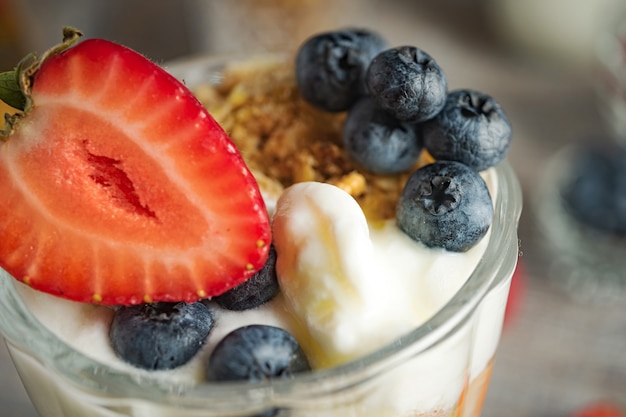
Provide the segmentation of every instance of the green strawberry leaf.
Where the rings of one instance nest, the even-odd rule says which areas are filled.
[[[18,64],[15,70],[6,72],[0,73],[0,100],[18,110],[25,111],[27,106],[30,106],[29,99],[32,76],[36,73],[43,62],[49,57],[59,53],[68,48],[78,41],[82,34],[79,30],[71,27],[63,27],[63,43],[47,51],[39,60],[34,53],[30,53],[23,58]]]
[[[25,110],[26,98],[22,92],[18,79],[17,71],[9,71],[7,72],[0,73],[0,99],[13,108],[20,110]]]

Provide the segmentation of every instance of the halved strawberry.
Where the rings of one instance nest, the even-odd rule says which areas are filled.
[[[257,184],[231,140],[188,90],[178,81],[156,65],[132,50],[106,40],[90,39],[73,46],[68,42],[23,71],[22,87],[27,97],[27,106],[23,115],[11,121],[10,130],[0,145],[0,266],[18,279],[36,289],[77,301],[110,304],[131,304],[153,301],[190,301],[219,294],[244,281],[264,264],[271,239],[268,216]]]

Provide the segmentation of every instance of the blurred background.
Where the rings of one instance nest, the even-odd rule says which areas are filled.
[[[433,56],[446,72],[451,88],[470,87],[492,95],[500,102],[513,123],[514,137],[509,159],[519,177],[526,201],[520,227],[520,267],[514,281],[511,302],[484,412],[484,417],[547,417],[570,416],[582,407],[595,402],[611,402],[626,407],[626,301],[626,264],[611,265],[610,271],[617,284],[605,288],[593,266],[584,266],[559,263],[561,253],[546,245],[546,231],[539,221],[544,196],[558,193],[548,186],[556,173],[545,170],[554,156],[566,146],[602,143],[619,148],[626,118],[624,52],[620,30],[626,3],[621,0],[291,0],[107,0],[0,0],[0,71],[10,70],[29,51],[41,52],[59,42],[64,24],[80,28],[87,37],[104,37],[132,47],[160,64],[198,54],[294,49],[312,33],[341,26],[364,26],[380,32],[393,45],[407,44],[420,47]],[[36,417],[4,349],[0,346],[0,415],[10,417]],[[585,281],[583,287],[571,285],[574,276]],[[624,237],[614,243],[626,253]],[[597,297],[598,293],[610,293],[612,297]]]
[[[56,42],[62,26],[71,25],[84,30],[89,37],[106,37],[128,45],[159,61],[192,54],[263,46],[270,47],[289,42],[295,45],[315,30],[332,28],[340,24],[374,24],[400,39],[404,36],[421,34],[433,37],[434,33],[427,34],[420,26],[437,26],[449,35],[483,48],[503,47],[537,61],[556,62],[566,65],[584,66],[590,63],[593,40],[599,30],[619,14],[621,0],[525,0],[522,4],[514,0],[392,0],[383,2],[374,0],[239,0],[230,2],[218,0],[180,0],[175,2],[166,0],[109,0],[105,2],[94,0],[0,0],[0,63],[6,66],[27,52],[45,49]],[[380,19],[393,19],[387,23]],[[291,35],[281,40],[283,34]]]

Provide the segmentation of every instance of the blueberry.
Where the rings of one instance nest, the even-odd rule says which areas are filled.
[[[621,235],[626,235],[626,151],[617,146],[584,146],[575,153],[571,162],[571,171],[568,176],[560,191],[566,210],[575,218],[581,222],[606,233]]]
[[[423,167],[411,174],[400,197],[397,207],[397,223],[400,229],[413,239],[421,242],[430,247],[435,247],[457,252],[464,252],[476,244],[487,232],[493,216],[493,206],[487,185],[477,172],[462,163],[451,161],[439,161]]]
[[[386,41],[379,35],[371,31],[359,29],[345,29],[318,34],[308,39],[299,48],[296,59],[296,76],[298,87],[303,98],[310,103],[326,111],[335,112],[347,110],[361,96],[366,92],[364,80],[367,67],[374,56],[387,47]]]
[[[414,122],[420,122],[434,117],[442,108],[446,99],[447,85],[447,79],[442,69],[429,54],[413,46],[403,46],[386,50],[377,55],[372,61],[367,71],[366,78],[366,84],[369,92],[383,108],[400,120]]]
[[[120,307],[115,314],[110,329],[110,339],[114,350],[119,357],[131,364],[140,368],[151,370],[173,369],[186,363],[194,356],[203,345],[214,324],[213,314],[203,303],[170,303],[162,302]]]
[[[479,171],[486,169],[499,163],[505,156],[509,148],[512,133],[510,122],[500,105],[490,96],[473,90],[462,89],[449,92],[443,109],[435,118],[426,122],[422,126],[422,132],[424,139],[424,146],[435,159],[441,159],[458,161],[466,164]]]
[[[209,359],[206,375],[209,381],[238,381],[257,382],[272,379],[283,379],[292,377],[294,374],[310,370],[308,361],[295,338],[289,333],[281,328],[265,325],[248,325],[234,330],[225,336],[216,346]]]
[[[366,170],[378,174],[394,174],[406,171],[414,166],[422,149],[421,142],[417,134],[417,130],[414,125],[399,121],[385,111],[370,97],[366,97],[357,102],[349,111],[344,124],[343,133],[344,147],[348,155]]]
[[[277,256],[274,246],[271,245],[265,265],[254,275],[250,279],[222,294],[213,298],[220,306],[228,310],[241,311],[251,309],[260,306],[273,298],[279,291],[279,287],[276,272],[276,260]]]

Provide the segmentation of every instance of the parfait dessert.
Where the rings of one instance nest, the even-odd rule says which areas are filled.
[[[67,29],[63,44],[15,70],[17,92],[8,103],[21,110],[6,120],[1,153],[0,253],[3,332],[28,392],[42,417],[108,416],[479,416],[488,383],[517,255],[517,225],[521,204],[518,184],[505,161],[512,133],[506,114],[491,96],[471,89],[449,89],[444,71],[430,55],[414,46],[392,47],[375,31],[346,28],[311,36],[293,56],[271,55],[236,60],[200,59],[161,68],[125,47],[97,38],[78,42],[79,32]]]

